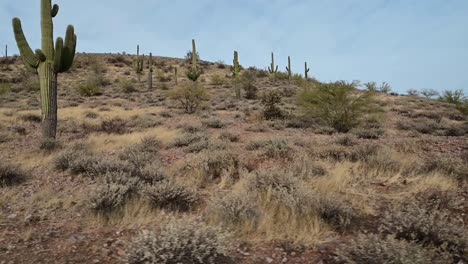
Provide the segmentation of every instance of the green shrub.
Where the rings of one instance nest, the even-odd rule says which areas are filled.
[[[341,263],[351,263],[356,264],[360,263],[373,264],[381,264],[385,263],[400,264],[426,264],[430,263],[439,264],[450,263],[448,256],[446,254],[442,254],[433,248],[425,248],[416,243],[399,240],[391,236],[381,237],[380,235],[372,234],[358,234],[356,238],[351,239],[349,243],[340,246],[335,252],[337,256],[334,258]]]
[[[327,121],[329,125],[333,127],[340,132],[346,132],[359,125],[363,117],[368,113],[376,112],[377,108],[373,99],[374,92],[358,92],[355,88],[355,84],[342,81],[332,83],[317,84],[315,89],[303,89],[298,96],[298,101],[299,105],[306,114],[315,117],[319,117]]]
[[[129,198],[132,192],[132,186],[128,184],[127,185],[112,183],[96,186],[89,194],[88,201],[89,207],[93,212],[98,213],[105,214],[109,214],[123,207],[126,202]]]
[[[217,196],[210,201],[207,208],[207,214],[212,218],[226,226],[240,226],[248,222],[254,225],[258,223],[261,212],[258,207],[256,197],[250,194],[241,192],[230,192],[230,193]]]
[[[208,264],[227,263],[232,263],[232,254],[234,247],[229,237],[224,230],[217,228],[208,226],[198,221],[192,220],[177,220],[173,219],[157,232],[142,232],[134,241],[128,251],[128,263],[132,264],[151,263],[171,264],[178,263]]]
[[[422,95],[427,98],[431,98],[439,95],[439,92],[433,89],[424,89],[422,90],[421,91],[421,95]]]
[[[124,81],[120,82],[121,88],[123,92],[129,94],[129,93],[133,93],[138,91],[133,82],[129,80],[122,80]]]
[[[100,91],[100,87],[95,78],[89,78],[85,83],[80,85],[78,89],[80,95],[88,97],[99,95],[101,94]]]
[[[168,92],[170,98],[179,102],[187,114],[188,113],[193,113],[197,111],[203,101],[208,100],[209,98],[207,90],[203,87],[197,84],[190,85],[180,86]]]
[[[457,105],[461,105],[462,104],[464,99],[464,95],[462,90],[457,90],[453,91],[449,90],[445,90],[440,98],[440,100],[444,101],[445,102]]]
[[[268,92],[262,96],[261,104],[263,105],[263,117],[267,120],[271,120],[280,118],[284,117],[284,113],[283,112],[278,106],[281,102],[281,95],[276,91],[272,91]]]
[[[225,84],[226,82],[225,78],[218,74],[216,74],[211,77],[211,83],[212,85],[221,86]]]

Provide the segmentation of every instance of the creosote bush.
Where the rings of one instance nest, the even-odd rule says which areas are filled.
[[[228,263],[232,263],[232,255],[233,245],[228,234],[221,229],[214,227],[208,226],[196,220],[173,220],[166,224],[159,232],[144,231],[136,238],[128,250],[128,263],[132,264],[149,263],[171,264],[180,263],[207,264]]]
[[[369,91],[356,91],[356,83],[349,83],[342,81],[318,84],[313,88],[304,88],[298,95],[298,102],[304,113],[310,116],[322,118],[331,126],[340,132],[346,132],[358,126],[367,113],[372,113],[378,110],[373,98],[374,93]]]
[[[170,98],[179,102],[187,114],[188,113],[192,113],[196,112],[199,108],[202,102],[208,100],[209,96],[206,88],[195,83],[192,84],[178,87],[172,90],[170,90],[168,94]]]

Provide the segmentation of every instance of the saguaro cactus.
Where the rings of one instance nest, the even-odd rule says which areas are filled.
[[[174,68],[175,82],[176,87],[178,84],[178,68],[176,65]]]
[[[239,76],[241,69],[241,67],[238,58],[238,52],[236,51],[234,51],[233,68],[233,74],[235,78],[235,85],[234,85],[236,96],[237,99],[241,99],[241,87],[239,81]]]
[[[287,65],[286,70],[288,74],[288,80],[291,80],[292,75],[291,64],[291,60],[289,55],[288,58],[288,67]]]
[[[307,65],[307,62],[305,62],[305,79],[308,80],[308,74],[310,70]]]
[[[152,82],[153,74],[152,76],[153,70],[153,66],[152,53],[150,53],[149,60],[149,64],[148,81],[148,90],[152,90],[153,86],[152,84],[154,83]]]
[[[42,133],[45,138],[55,138],[56,134],[57,120],[57,74],[67,71],[72,66],[75,55],[77,36],[75,35],[73,25],[67,26],[65,42],[61,37],[57,38],[54,49],[53,34],[53,19],[59,11],[59,6],[55,4],[51,6],[51,0],[41,0],[41,49],[37,49],[34,54],[26,39],[22,29],[20,18],[13,18],[12,24],[16,41],[21,55],[27,68],[39,75],[41,96],[42,122]]]
[[[276,81],[276,74],[278,71],[278,65],[275,65],[274,60],[274,54],[272,51],[271,56],[271,64],[269,68],[268,66],[268,72],[269,70],[270,74],[272,74],[274,82]]]
[[[8,59],[8,45],[5,45],[5,59]]]
[[[201,68],[198,66],[197,61],[197,55],[196,44],[194,39],[192,39],[192,65],[190,70],[186,74],[189,79],[195,82],[200,77],[201,73]]]
[[[143,72],[144,68],[144,55],[142,56],[139,55],[139,45],[137,45],[137,53],[134,65],[135,69],[136,74],[137,72],[138,79],[138,83],[142,82],[141,81],[141,76]]]

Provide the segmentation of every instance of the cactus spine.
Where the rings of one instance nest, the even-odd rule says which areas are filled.
[[[239,76],[241,69],[238,57],[238,52],[236,51],[234,51],[233,68],[233,74],[235,78],[235,85],[234,85],[236,96],[237,99],[241,99],[241,88],[239,82]]]
[[[59,6],[55,4],[52,7],[51,0],[41,0],[41,49],[37,49],[34,54],[26,39],[22,29],[20,18],[13,18],[12,24],[17,45],[21,55],[27,68],[33,72],[37,73],[39,76],[41,96],[42,126],[42,131],[44,138],[56,138],[57,116],[57,74],[68,71],[72,65],[75,56],[77,36],[75,35],[73,25],[67,26],[65,42],[61,37],[57,38],[54,49],[53,32],[53,19],[57,14],[59,10]]]
[[[310,70],[307,65],[307,62],[305,62],[305,79],[308,80],[308,74]]]
[[[290,82],[292,75],[291,64],[291,60],[289,55],[288,58],[288,67],[287,65],[286,70],[288,74],[288,79]]]
[[[271,64],[269,68],[268,66],[268,72],[269,70],[270,74],[272,74],[274,82],[276,82],[276,74],[278,71],[278,65],[275,65],[274,60],[274,54],[272,51],[271,56]]]
[[[196,44],[194,39],[192,39],[192,64],[191,68],[186,74],[188,78],[194,82],[196,82],[198,78],[199,78],[201,74],[201,70],[197,63],[197,55]]]
[[[139,45],[137,45],[137,53],[135,61],[135,70],[137,74],[138,78],[138,83],[142,82],[141,81],[141,74],[143,73],[144,67],[144,55],[142,56],[139,55]]]

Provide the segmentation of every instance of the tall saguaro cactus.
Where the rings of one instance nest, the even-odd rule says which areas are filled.
[[[287,65],[286,70],[288,74],[288,79],[290,82],[292,75],[291,60],[289,55],[288,57],[288,67]]]
[[[269,68],[268,66],[268,70],[270,74],[272,74],[274,82],[276,82],[276,74],[278,71],[278,65],[275,65],[274,60],[274,54],[272,51],[271,56],[271,64]]]
[[[175,82],[176,87],[178,84],[178,68],[176,65],[174,68]]]
[[[197,61],[197,55],[196,44],[194,39],[192,39],[192,65],[190,70],[186,74],[189,79],[195,82],[197,81],[201,74],[201,68],[198,66]]]
[[[28,43],[23,32],[20,19],[14,17],[12,22],[15,38],[21,55],[27,68],[39,75],[41,98],[42,122],[42,133],[45,138],[56,138],[57,116],[57,74],[68,71],[72,65],[74,60],[76,48],[77,37],[74,32],[74,28],[71,24],[67,27],[65,41],[60,37],[56,39],[54,49],[53,32],[53,19],[57,14],[59,10],[59,6],[55,4],[51,6],[51,0],[41,0],[41,49],[37,49],[34,53]]]
[[[148,81],[148,90],[152,90],[153,86],[153,81],[152,83],[153,78],[153,74],[152,76],[153,70],[153,66],[152,53],[150,53],[149,60],[149,64]]]
[[[308,80],[308,74],[310,70],[307,65],[307,62],[305,62],[305,80]]]
[[[236,96],[237,99],[241,99],[241,87],[239,82],[239,76],[241,69],[241,68],[238,57],[238,52],[236,51],[234,51],[233,68],[233,74],[235,78],[235,86],[234,84]]]
[[[137,45],[137,53],[134,65],[136,74],[137,74],[138,78],[138,83],[142,82],[141,81],[141,76],[143,72],[144,68],[144,55],[142,56],[139,55],[139,45]]]

